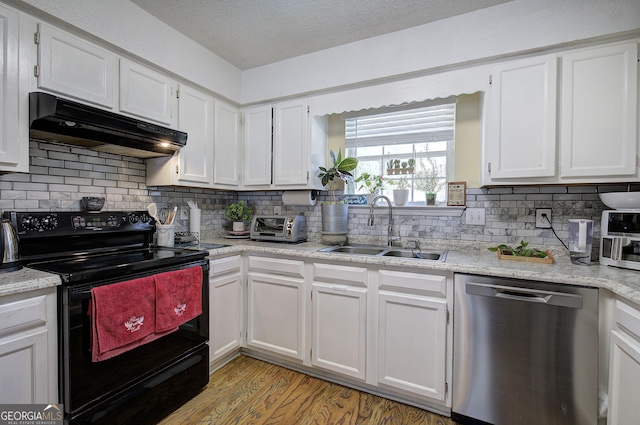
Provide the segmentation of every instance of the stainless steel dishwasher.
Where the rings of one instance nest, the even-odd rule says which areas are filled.
[[[598,309],[598,289],[511,279],[501,279],[459,274],[455,276],[452,418],[461,424],[526,425],[595,425],[597,421]]]

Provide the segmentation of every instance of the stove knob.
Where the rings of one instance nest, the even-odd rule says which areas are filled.
[[[137,223],[139,221],[139,217],[138,216],[134,214],[130,214],[129,217],[129,222],[133,224]]]
[[[52,216],[46,216],[46,217],[42,219],[41,223],[43,228],[47,230],[52,230],[57,228],[58,226],[58,222],[56,217]]]
[[[24,229],[28,231],[31,230],[38,230],[39,225],[39,221],[36,217],[30,216],[26,216],[28,217],[23,217],[21,223]]]

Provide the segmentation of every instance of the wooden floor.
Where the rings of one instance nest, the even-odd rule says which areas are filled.
[[[448,418],[433,414],[420,409],[348,388],[245,356],[240,356],[211,375],[209,383],[203,392],[162,421],[161,425],[213,424],[217,425],[238,424],[300,425],[309,424],[384,424],[457,425]]]

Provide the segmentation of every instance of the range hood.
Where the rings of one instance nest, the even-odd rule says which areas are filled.
[[[141,158],[148,158],[171,155],[176,151],[185,146],[187,141],[187,133],[178,131],[85,105],[42,92],[33,92],[29,94],[30,110],[30,126],[29,137],[33,139],[58,142],[82,146],[94,150],[110,153]]]

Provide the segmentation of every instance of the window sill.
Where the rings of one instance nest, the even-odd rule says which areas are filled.
[[[406,215],[443,216],[461,217],[466,207],[464,206],[437,206],[415,205],[409,205],[407,206],[393,206],[393,211],[394,215]],[[357,213],[369,211],[371,205],[349,205],[349,209]],[[384,202],[374,207],[374,213],[387,211],[388,207]]]

